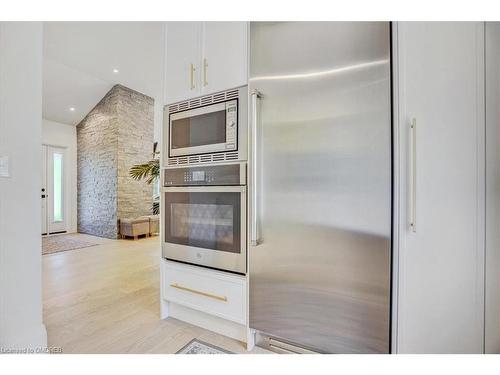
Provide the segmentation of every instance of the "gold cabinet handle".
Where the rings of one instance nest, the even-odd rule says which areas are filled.
[[[170,287],[178,289],[189,292],[207,297],[225,302],[227,302],[227,297],[225,296],[220,296],[193,289],[187,287],[181,286],[176,283],[172,284],[170,284]]]
[[[190,64],[190,86],[191,90],[195,89],[195,87],[194,74],[196,69],[194,65],[195,64]]]
[[[204,58],[203,61],[203,66],[204,70],[203,77],[203,85],[206,86],[208,85],[207,74],[208,63],[206,58]]]

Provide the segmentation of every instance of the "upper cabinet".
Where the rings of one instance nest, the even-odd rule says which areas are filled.
[[[247,84],[248,70],[248,22],[168,22],[166,36],[166,74],[165,87],[167,104]]]
[[[202,94],[207,94],[247,84],[248,67],[248,24],[245,22],[204,22],[202,36],[203,40],[202,65]]]
[[[166,36],[166,73],[165,77],[166,104],[197,96],[200,92],[200,71],[199,71],[201,56],[201,38],[202,26],[200,22],[168,22]]]

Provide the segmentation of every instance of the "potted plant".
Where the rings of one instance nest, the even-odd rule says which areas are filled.
[[[130,169],[129,174],[133,179],[138,180],[145,180],[147,184],[159,183],[160,170],[159,157],[160,152],[157,150],[158,142],[155,142],[153,148],[152,159],[146,162],[147,163],[133,165]],[[155,195],[153,198],[152,211],[154,215],[159,214],[160,205],[159,200],[159,191],[157,190]]]

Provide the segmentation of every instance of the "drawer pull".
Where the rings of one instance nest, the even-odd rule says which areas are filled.
[[[181,286],[176,283],[174,284],[170,284],[171,287],[196,294],[204,296],[218,300],[225,302],[227,302],[227,297],[225,296],[220,296],[200,291],[182,286]]]

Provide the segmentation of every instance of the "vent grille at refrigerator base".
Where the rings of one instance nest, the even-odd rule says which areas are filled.
[[[318,352],[284,341],[275,337],[273,337],[262,332],[257,331],[255,334],[256,336],[256,345],[271,351],[282,354],[318,354]]]

